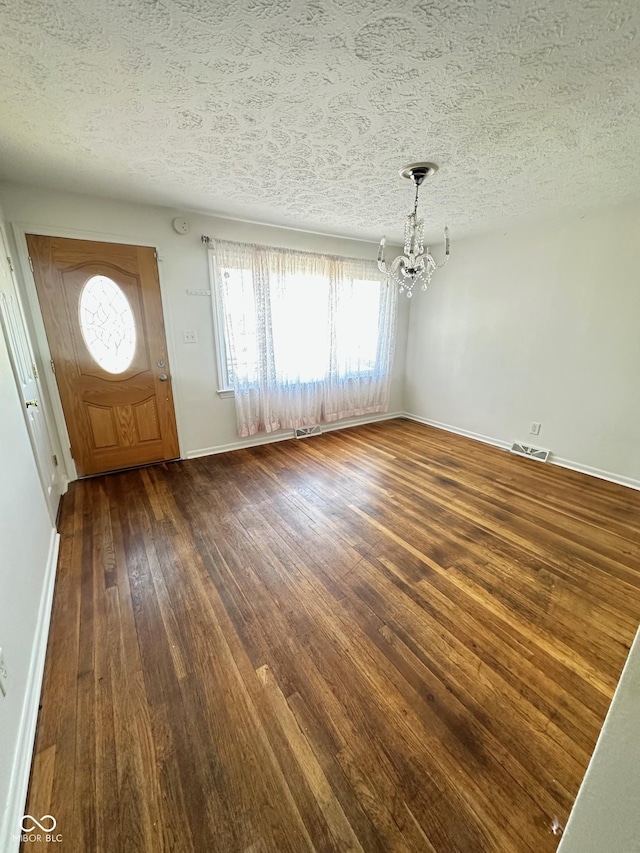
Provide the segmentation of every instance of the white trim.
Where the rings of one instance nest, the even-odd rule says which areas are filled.
[[[43,421],[47,447],[40,447],[24,405],[22,410],[48,511],[54,526],[59,506],[59,500],[64,491],[62,482],[67,476],[54,411],[50,405],[49,394],[37,368],[38,352],[28,320],[29,309],[25,304],[24,292],[19,283],[19,274],[12,261],[12,254],[4,224],[0,221],[0,247],[5,254],[8,265],[6,269],[17,304],[17,320],[27,348],[30,370],[37,388],[37,394],[41,401],[40,415]],[[22,384],[19,378],[19,371],[17,366],[14,336],[7,327],[5,334],[9,356],[21,402],[24,400]],[[58,457],[58,469],[50,468],[53,457]],[[43,455],[48,456],[48,464],[44,462]],[[0,316],[0,332],[4,323]]]
[[[156,262],[164,322],[164,333],[171,373],[171,387],[173,398],[173,405],[177,434],[180,458],[184,458],[183,450],[184,446],[183,437],[186,433],[185,415],[182,403],[182,385],[178,377],[177,369],[178,361],[176,345],[177,335],[177,328],[168,295],[169,290],[164,280],[164,274],[163,255],[159,247],[155,245],[156,251]],[[136,245],[146,245],[146,243],[139,243]]]
[[[511,445],[511,443],[478,433],[449,425],[441,422],[421,417],[410,413],[404,412],[402,416],[408,419],[430,426],[450,432],[479,441],[486,444],[499,447],[503,449],[508,449]]]
[[[187,455],[187,459],[191,459],[228,452],[235,450],[247,448],[273,443],[290,439],[294,437],[294,432],[292,430],[284,432],[279,432],[276,434],[258,435],[225,444],[188,451]]]
[[[29,312],[35,331],[35,348],[41,359],[44,379],[52,404],[54,421],[61,440],[61,449],[66,470],[70,481],[77,479],[77,470],[70,452],[70,442],[58,387],[55,376],[50,368],[51,355],[33,274],[30,267],[26,234],[31,233],[51,237],[91,240],[95,242],[118,243],[125,245],[148,246],[156,249],[158,273],[168,355],[172,373],[172,386],[180,456],[184,459],[182,436],[184,435],[181,399],[181,385],[175,372],[178,363],[175,342],[175,325],[162,268],[162,251],[157,243],[148,239],[79,229],[72,229],[18,222],[11,222],[17,252],[20,278],[25,290]]]
[[[273,434],[262,433],[222,445],[194,450],[188,452],[187,458],[190,459],[273,443],[295,438],[295,430],[283,430]],[[320,424],[323,433],[336,430],[404,417],[404,412],[393,412],[347,419],[334,422]]]
[[[575,471],[636,490],[640,490],[640,480],[635,479],[594,467],[555,455],[551,453],[548,463]],[[405,412],[402,416],[414,421],[479,441],[494,446],[504,449],[508,449],[512,446],[510,442],[484,435]]]
[[[301,228],[290,225],[281,225],[234,216],[201,208],[180,208],[181,211],[223,220],[226,220],[278,230],[291,231],[334,239],[349,241],[356,243],[364,243],[379,246],[380,240],[362,237],[352,236]],[[402,245],[399,241],[394,244],[392,240],[392,245]],[[171,207],[167,209],[178,209]]]
[[[54,229],[40,229],[11,222],[17,251],[18,266],[20,273],[19,277],[25,292],[28,310],[35,334],[34,346],[40,359],[40,371],[45,383],[52,406],[52,412],[56,429],[60,438],[61,451],[65,470],[70,480],[77,480],[77,471],[70,450],[70,442],[56,380],[50,365],[51,357],[34,278],[30,268],[26,234],[46,232]],[[46,236],[67,236],[54,233]]]
[[[322,428],[323,432],[327,432],[346,428],[358,426],[404,417],[404,412],[393,412],[391,413],[382,413],[349,418],[337,421],[329,422],[320,424]]]
[[[161,253],[155,241],[147,239],[134,238],[129,235],[112,234],[85,229],[69,228],[16,221],[11,223],[14,232],[21,234],[32,233],[44,236],[74,239],[83,239],[98,242],[114,242],[126,245],[154,247]]]
[[[636,490],[640,490],[640,480],[628,477],[577,462],[564,458],[555,456],[552,454],[549,461],[557,466],[569,469],[620,485]]]
[[[33,753],[46,654],[60,540],[60,536],[54,529],[51,534],[51,538],[37,620],[36,629],[27,678],[27,686],[22,710],[16,747],[3,820],[0,830],[0,853],[17,853],[20,845],[20,821],[24,813],[27,796]]]

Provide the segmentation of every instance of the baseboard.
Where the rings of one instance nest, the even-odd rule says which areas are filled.
[[[440,422],[425,418],[409,413],[405,412],[403,416],[408,419],[427,425],[479,441],[486,444],[506,449],[511,446],[509,442],[503,441],[495,438]]]
[[[265,434],[261,433],[251,437],[222,445],[190,451],[186,454],[186,458],[190,459],[227,452],[239,449],[248,448],[295,438],[293,430],[284,430],[274,434]],[[323,432],[333,431],[397,418],[405,416],[403,412],[396,412],[392,413],[383,413],[321,424]]]
[[[354,418],[322,424],[323,432],[331,431],[353,427],[400,418],[404,416],[404,412],[395,412],[391,413],[382,413]]]
[[[285,433],[279,433],[275,435],[258,435],[221,445],[188,451],[185,458],[192,459],[210,455],[224,453],[235,450],[268,444],[277,442],[287,440],[293,437],[293,431],[288,431]]]
[[[552,453],[547,463],[575,471],[633,489],[640,490],[640,480],[613,473],[564,458],[556,456]],[[508,449],[512,443],[429,419],[405,412],[403,416],[414,421],[492,445],[504,449]]]
[[[640,490],[640,480],[627,477],[590,466],[560,457],[552,455],[549,460],[552,464],[582,473],[636,490]]]
[[[3,823],[0,833],[0,853],[17,853],[20,845],[20,826],[26,803],[35,738],[36,727],[46,654],[60,540],[60,536],[54,529],[52,533],[37,621],[36,632],[29,667],[26,692],[21,716],[17,747],[15,753]]]

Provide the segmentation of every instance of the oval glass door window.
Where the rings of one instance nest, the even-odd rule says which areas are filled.
[[[135,320],[128,300],[122,290],[110,277],[96,274],[87,281],[82,291],[79,304],[79,318],[81,331],[88,350],[99,366],[109,373],[116,374],[124,372],[131,364],[135,353],[136,343],[136,331]]]

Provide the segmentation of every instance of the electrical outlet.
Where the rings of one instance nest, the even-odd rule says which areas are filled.
[[[541,423],[536,422],[531,422],[530,434],[536,435],[539,435],[541,428]]]
[[[194,330],[183,330],[183,339],[184,343],[197,343],[197,332]]]
[[[7,683],[8,675],[3,655],[2,649],[0,647],[0,691],[4,697],[6,696],[7,690]]]

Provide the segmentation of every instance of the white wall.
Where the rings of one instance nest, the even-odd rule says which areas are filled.
[[[53,228],[98,235],[103,239],[138,241],[157,246],[162,259],[159,263],[170,349],[174,355],[172,369],[182,455],[237,442],[234,402],[232,398],[220,398],[217,393],[217,379],[211,306],[208,297],[186,295],[186,289],[209,289],[207,253],[200,239],[202,234],[220,238],[372,259],[377,258],[377,246],[371,243],[257,225],[170,209],[40,190],[3,184],[0,188],[0,197],[6,220],[46,229]],[[390,412],[403,411],[404,365],[409,308],[401,302],[390,406]],[[186,217],[192,227],[187,235],[179,235],[172,229],[172,220],[179,214]],[[182,332],[186,329],[196,329],[198,336],[197,344],[183,344]]]
[[[17,848],[17,843],[8,848],[9,835],[19,831],[11,805],[22,808],[23,802],[9,801],[10,793],[26,794],[28,766],[24,766],[24,751],[31,748],[29,741],[39,692],[38,656],[42,657],[39,615],[47,578],[46,573],[51,555],[53,531],[36,467],[17,388],[10,364],[4,337],[0,328],[0,643],[9,674],[7,697],[0,696],[0,850]]]
[[[640,809],[638,805],[640,786],[640,739],[638,735],[640,692],[640,630],[632,646],[595,749],[577,797],[557,853],[640,853]]]
[[[640,208],[627,206],[545,223],[523,225],[510,231],[453,242],[450,265],[436,274],[428,292],[414,295],[411,311],[406,370],[406,409],[410,414],[509,443],[516,438],[551,450],[556,457],[640,483],[640,394],[638,385],[640,361]],[[540,436],[528,435],[532,420],[543,423]]]

